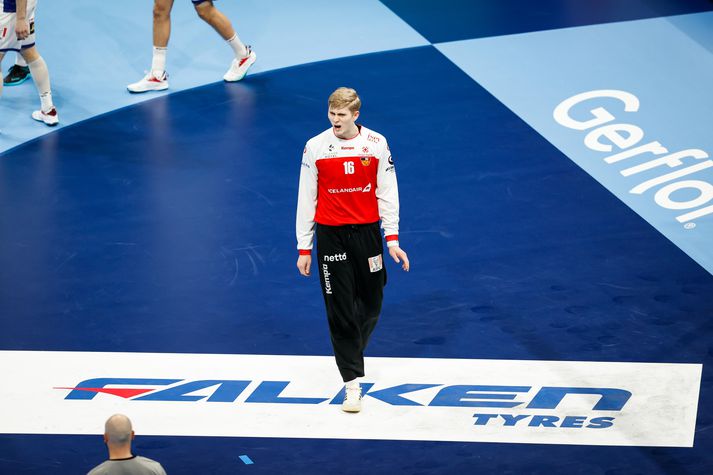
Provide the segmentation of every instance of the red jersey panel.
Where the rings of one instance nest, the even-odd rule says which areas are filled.
[[[330,128],[308,141],[303,154],[300,178],[296,226],[298,249],[305,250],[312,249],[315,222],[326,225],[368,224],[380,221],[388,240],[396,239],[398,232],[399,211],[398,190],[393,161],[385,137],[359,125],[359,133],[354,139],[339,139]]]
[[[318,198],[314,221],[321,224],[332,225],[375,223],[380,219],[376,197],[377,169],[379,160],[375,156],[363,155],[324,159],[317,161],[318,175]]]

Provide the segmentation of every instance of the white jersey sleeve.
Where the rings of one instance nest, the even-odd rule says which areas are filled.
[[[398,245],[399,217],[399,201],[397,180],[393,160],[386,139],[382,137],[383,146],[380,151],[379,162],[379,166],[377,174],[377,181],[376,196],[382,225],[388,246]]]
[[[301,251],[307,251],[313,249],[315,223],[314,219],[316,210],[318,189],[318,172],[316,164],[315,155],[311,147],[310,140],[306,145],[303,153],[299,183],[297,210],[296,219],[296,228],[297,248]]]

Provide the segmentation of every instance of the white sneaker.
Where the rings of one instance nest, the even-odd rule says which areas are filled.
[[[222,78],[227,82],[233,82],[242,80],[246,75],[248,70],[256,60],[256,55],[249,45],[247,47],[248,54],[244,57],[240,59],[234,59],[231,64],[230,68]]]
[[[342,404],[342,409],[344,412],[357,413],[361,411],[361,401],[362,397],[361,392],[361,388],[358,384],[356,387],[350,388],[345,388],[345,398]]]
[[[54,126],[59,123],[58,114],[56,108],[52,107],[49,111],[45,112],[41,110],[35,111],[32,114],[32,118],[37,121],[42,122],[49,126]]]
[[[148,72],[145,77],[138,81],[127,86],[128,91],[135,93],[141,93],[149,91],[159,91],[168,89],[169,85],[167,80],[168,76],[165,70],[159,78],[152,72]]]

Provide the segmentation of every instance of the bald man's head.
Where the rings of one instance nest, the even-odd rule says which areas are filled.
[[[132,425],[130,419],[126,416],[122,414],[114,414],[105,422],[105,438],[106,442],[115,445],[123,445],[131,442],[133,434]]]

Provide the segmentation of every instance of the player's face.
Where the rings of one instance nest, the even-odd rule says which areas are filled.
[[[348,108],[336,109],[330,107],[328,111],[328,117],[333,128],[334,134],[338,137],[344,139],[348,139],[352,138],[358,134],[358,129],[355,123],[359,115],[359,111],[352,113]]]

